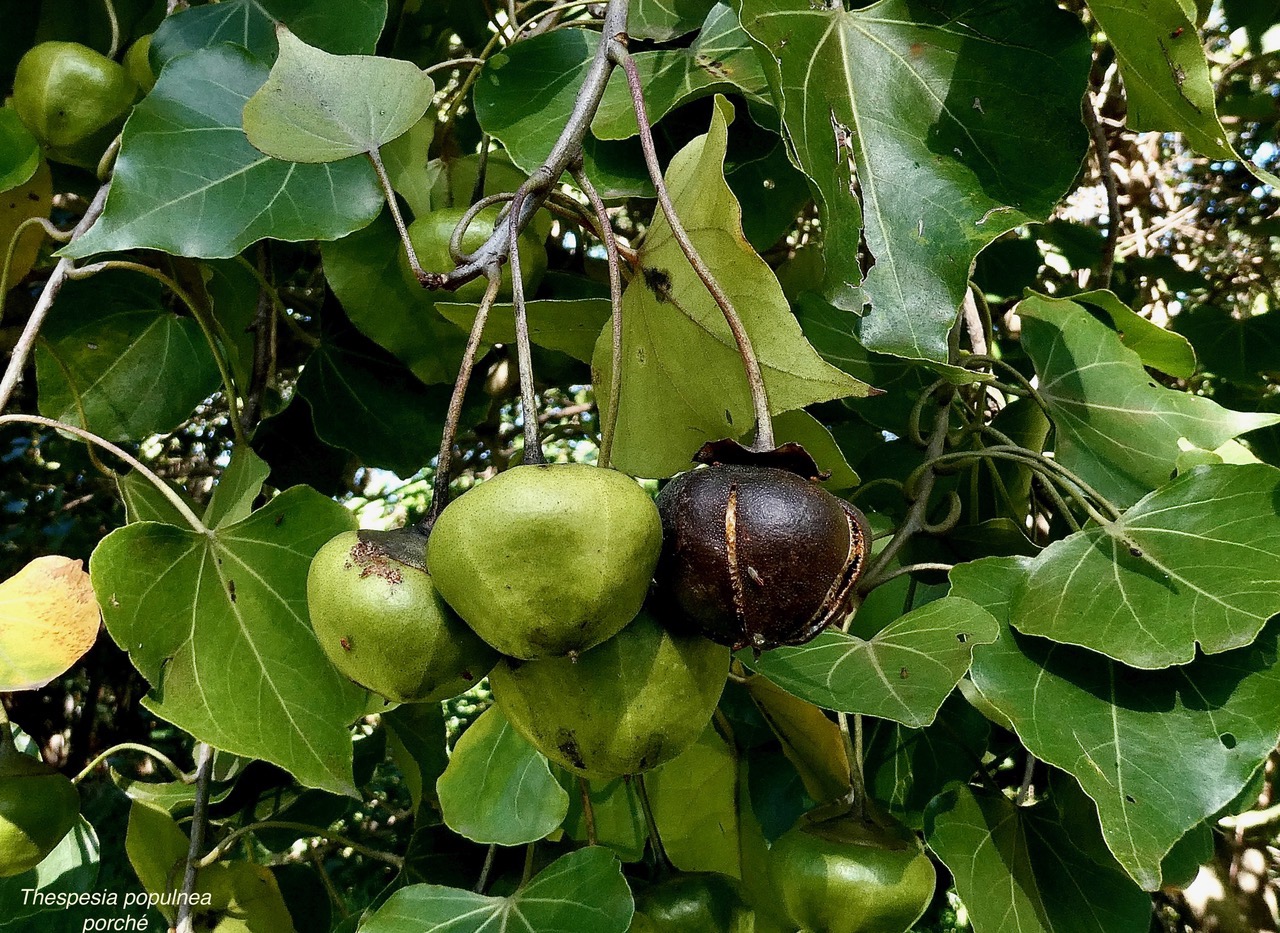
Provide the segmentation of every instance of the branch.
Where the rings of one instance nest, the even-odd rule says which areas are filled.
[[[1097,272],[1097,283],[1090,282],[1091,288],[1110,289],[1116,255],[1121,217],[1117,183],[1110,159],[1110,150],[1104,128],[1094,107],[1090,94],[1086,92],[1082,109],[1085,124],[1091,134],[1101,177],[1107,198],[1108,212],[1108,225],[1103,254]]]
[[[200,851],[203,846],[204,833],[207,822],[207,808],[212,774],[213,748],[202,742],[198,747],[197,760],[196,786],[190,842],[184,870],[183,881],[175,926],[176,933],[194,933],[192,910],[192,896],[195,890]]]

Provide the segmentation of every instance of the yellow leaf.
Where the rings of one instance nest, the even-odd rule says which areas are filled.
[[[84,571],[81,561],[55,555],[37,558],[12,577],[0,583],[0,691],[39,689],[70,668],[93,644],[99,628],[99,612],[88,573]]]

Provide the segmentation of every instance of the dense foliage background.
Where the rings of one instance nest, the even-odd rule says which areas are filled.
[[[445,414],[479,298],[418,287],[366,148],[378,149],[400,209],[410,220],[521,186],[572,123],[579,85],[600,72],[604,4],[461,0],[226,0],[216,3],[47,0],[2,5],[0,86],[21,98],[20,58],[42,41],[77,42],[131,67],[130,97],[89,139],[57,146],[9,105],[0,111],[0,245],[7,244],[0,340],[7,359],[0,414],[50,418],[117,444],[155,472],[211,532],[202,534],[136,470],[46,422],[0,424],[0,581],[48,553],[89,565],[107,629],[65,675],[2,699],[23,746],[79,781],[83,819],[39,869],[0,881],[0,930],[71,930],[121,910],[24,905],[22,889],[171,893],[191,852],[214,899],[196,928],[226,930],[472,930],[509,913],[531,929],[627,930],[635,893],[673,866],[738,878],[757,930],[787,929],[769,880],[767,848],[805,812],[858,791],[918,835],[938,870],[937,892],[917,929],[996,931],[1256,930],[1277,928],[1275,750],[1280,734],[1280,391],[1276,193],[1280,4],[1258,0],[823,2],[804,0],[630,0],[626,28],[674,209],[741,316],[760,358],[779,441],[801,441],[830,475],[823,485],[866,511],[878,544],[852,623],[801,648],[739,653],[715,720],[695,747],[648,777],[657,849],[631,781],[592,784],[593,848],[576,782],[504,726],[483,685],[447,704],[386,707],[335,672],[306,627],[304,585],[311,553],[342,529],[412,524],[428,511]],[[582,169],[603,198],[621,252],[623,359],[611,463],[656,489],[710,439],[749,436],[753,401],[726,323],[660,216],[622,69],[615,69],[582,141]],[[612,378],[609,267],[589,199],[567,173],[529,224],[549,257],[528,305],[539,422],[549,459],[596,463]],[[383,58],[329,71],[340,105],[413,108],[391,59],[409,61],[420,105],[394,131],[297,163],[263,154],[306,135],[306,118],[245,109],[261,86],[291,78],[278,50]],[[521,461],[523,445],[512,304],[499,301],[487,326],[453,445],[455,494]],[[29,660],[21,599],[0,608],[0,688],[16,687]],[[230,589],[201,574],[212,557],[246,568]],[[90,95],[43,100],[47,113],[82,115]],[[167,906],[133,911],[161,929],[177,915]]]

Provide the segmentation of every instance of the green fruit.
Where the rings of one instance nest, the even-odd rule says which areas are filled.
[[[738,883],[728,876],[715,873],[692,873],[679,875],[638,892],[635,898],[636,910],[629,933],[751,933],[754,926],[753,914],[743,898]]]
[[[788,915],[801,929],[815,933],[906,933],[921,916],[934,895],[936,871],[914,836],[903,828],[891,828],[847,816],[819,823],[802,822],[779,837],[770,851],[770,872]]]
[[[124,57],[124,66],[131,77],[144,93],[149,92],[154,86],[157,79],[150,66],[149,53],[153,34],[145,34],[134,42],[129,48]]]
[[[8,725],[4,724],[5,735],[0,738],[0,878],[18,875],[35,867],[49,854],[75,825],[79,811],[79,794],[70,780],[49,766],[17,751],[8,733]]]
[[[443,510],[430,535],[426,559],[436,586],[446,601],[484,640],[505,655],[526,660],[582,653],[616,634],[636,616],[643,603],[661,547],[661,524],[655,504],[633,479],[613,470],[578,464],[520,465],[470,490]]]
[[[430,212],[414,220],[407,229],[422,270],[433,272],[447,272],[457,266],[449,250],[450,239],[457,224],[466,212],[466,208],[447,208]],[[519,256],[522,280],[526,296],[532,296],[547,269],[547,255],[544,243],[529,226],[519,236]],[[469,224],[461,244],[462,253],[471,253],[478,249],[491,235],[499,214],[499,208],[495,206],[479,213]],[[452,292],[452,297],[445,293],[437,298],[442,301],[479,302],[484,296],[488,281],[481,276]],[[511,266],[505,262],[502,267],[498,301],[509,301],[512,296]],[[416,288],[420,286],[408,262],[407,255],[402,251],[400,258],[401,272],[407,282]]]
[[[424,540],[413,532],[345,532],[326,543],[313,558],[308,575],[307,598],[312,626],[324,651],[338,670],[360,685],[394,702],[440,701],[458,695],[485,676],[498,658],[449,608],[436,591],[431,577],[421,567]]]
[[[730,651],[697,635],[673,635],[644,611],[618,635],[576,658],[551,658],[533,661],[502,660],[489,675],[494,698],[515,729],[551,760],[573,772],[589,778],[605,779],[646,771],[676,757],[700,736],[715,710],[727,677]]]
[[[13,104],[23,122],[42,143],[55,150],[71,147],[122,121],[134,102],[138,87],[123,66],[79,43],[52,41],[36,45],[22,57],[15,74]]]

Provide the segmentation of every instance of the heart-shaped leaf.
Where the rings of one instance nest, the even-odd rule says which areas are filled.
[[[82,561],[54,555],[33,559],[14,575],[0,582],[0,692],[40,689],[70,668],[95,642],[99,628],[99,613],[88,574],[83,570]]]
[[[560,826],[568,811],[569,796],[551,772],[546,758],[517,733],[497,706],[490,707],[464,732],[454,748],[447,767],[435,785],[445,823],[456,832],[476,842],[512,846],[540,840]]]
[[[405,133],[418,122],[430,106],[435,90],[432,79],[411,62],[363,55],[334,55],[308,45],[283,26],[276,28],[281,51],[266,82],[244,103],[243,127],[251,145],[274,159],[304,163],[327,163],[371,152]]]
[[[146,247],[186,256],[230,259],[261,237],[293,241],[335,239],[369,224],[380,211],[384,199],[369,161],[362,157],[329,164],[307,165],[271,159],[249,145],[240,122],[245,102],[267,80],[268,67],[240,47],[222,44],[180,57],[164,69],[154,89],[135,108],[126,126],[105,210],[94,226],[60,253],[77,259],[101,252]]]
[[[975,646],[995,641],[997,625],[988,612],[967,599],[946,597],[909,612],[868,640],[829,629],[804,646],[776,648],[754,659],[749,651],[738,652],[739,660],[793,694],[823,708],[884,718],[915,728],[931,724],[948,694],[968,669]]]
[[[144,705],[156,714],[217,748],[279,764],[306,785],[341,793],[352,792],[352,747],[348,727],[366,709],[366,694],[337,672],[325,656],[308,623],[305,582],[312,555],[329,539],[356,526],[351,512],[312,490],[299,487],[285,492],[242,521],[203,534],[184,527],[143,521],[113,531],[96,546],[89,570],[108,630],[153,688]]]
[[[689,467],[693,454],[708,440],[740,436],[753,427],[753,409],[741,359],[723,314],[687,261],[665,220],[660,215],[647,230],[638,271],[623,294],[623,373],[613,463],[619,469],[641,476],[669,476]],[[718,96],[709,133],[690,142],[672,161],[665,176],[675,210],[702,257],[729,296],[753,342],[768,389],[771,411],[783,412],[830,399],[869,394],[871,388],[824,362],[806,341],[771,270],[743,239],[740,208],[724,179],[723,165],[733,107]],[[596,385],[610,384],[612,332],[606,327],[597,343],[593,364]]]
[[[1050,545],[1033,561],[1027,584],[1013,602],[1009,618],[1019,631],[1086,647],[1135,667],[1153,669],[1192,661],[1198,648],[1211,655],[1250,644],[1272,615],[1280,611],[1280,469],[1263,464],[1198,466],[1147,496],[1106,529],[1093,526]]]
[[[1034,362],[1040,380],[1039,391],[1057,428],[1055,455],[1063,463],[1119,506],[1126,507],[1169,479],[1176,466],[1180,437],[1210,451],[1237,435],[1280,422],[1280,415],[1233,412],[1206,398],[1157,385],[1144,370],[1141,357],[1123,344],[1119,336],[1073,301],[1032,296],[1016,306],[1023,323],[1023,346]]]
[[[546,867],[531,882],[507,897],[491,897],[456,888],[425,884],[415,885],[397,891],[359,927],[359,933],[423,933],[424,929],[445,933],[478,933],[482,930],[503,930],[512,933],[551,933],[555,931],[590,931],[594,933],[626,933],[634,911],[634,902],[617,858],[605,848],[589,847],[567,854]]]
[[[1147,891],[1159,889],[1163,858],[1186,832],[1225,806],[1240,792],[1280,739],[1280,659],[1277,654],[1277,626],[1267,629],[1254,645],[1166,670],[1144,671],[1127,667],[1095,653],[1020,634],[1008,627],[1009,599],[1024,582],[1030,562],[1020,558],[989,558],[957,566],[951,573],[953,593],[980,604],[1001,621],[1001,634],[995,643],[975,650],[971,677],[984,698],[1009,719],[1030,753],[1072,774],[1096,804],[1104,838],[1121,865]]]
[[[795,162],[817,186],[826,262],[825,298],[839,308],[860,315],[849,324],[867,350],[946,363],[947,336],[965,293],[971,261],[980,249],[1002,233],[1029,220],[1046,218],[1076,177],[1088,140],[1079,112],[1090,60],[1089,41],[1077,18],[1048,0],[979,0],[963,8],[887,0],[851,12],[839,3],[814,4],[806,0],[737,0],[742,26],[753,39],[770,82]]]

